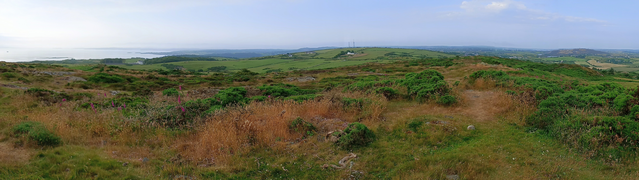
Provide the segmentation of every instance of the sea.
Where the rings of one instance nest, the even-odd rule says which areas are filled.
[[[80,60],[85,59],[93,59],[116,58],[134,58],[138,57],[143,58],[152,58],[164,56],[165,55],[148,54],[154,52],[166,52],[168,51],[141,49],[29,49],[7,48],[0,48],[0,61],[11,62],[23,62],[39,60],[40,61],[52,61],[72,59]]]

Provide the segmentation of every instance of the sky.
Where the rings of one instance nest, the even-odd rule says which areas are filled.
[[[337,46],[348,46],[348,42],[355,41],[357,46],[486,46],[551,49],[564,48],[630,49],[639,49],[639,10],[639,1],[633,0],[598,1],[590,0],[459,0],[436,1],[412,0],[208,0],[6,0],[0,0],[0,47],[29,48],[188,48],[211,49],[268,49]]]

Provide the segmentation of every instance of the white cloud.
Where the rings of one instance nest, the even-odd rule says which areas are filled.
[[[575,22],[607,23],[606,21],[592,18],[577,17],[558,14],[535,9],[530,9],[522,2],[511,0],[494,1],[486,0],[471,0],[469,1],[463,1],[459,7],[462,11],[447,12],[440,16],[446,18],[472,18],[491,17],[491,19],[495,19],[495,17],[502,17],[503,19],[517,19],[520,21],[534,20],[532,21],[552,21]]]
[[[498,13],[504,10],[512,8],[525,10],[526,6],[522,3],[514,1],[508,0],[503,1],[499,2],[489,2],[478,0],[473,0],[471,1],[463,1],[460,7],[462,9],[463,9],[468,12],[481,12]]]

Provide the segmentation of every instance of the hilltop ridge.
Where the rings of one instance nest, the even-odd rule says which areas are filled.
[[[557,57],[566,56],[577,56],[596,55],[607,55],[610,53],[595,50],[591,49],[579,48],[575,49],[566,49],[554,50],[548,53],[547,56],[559,56]]]

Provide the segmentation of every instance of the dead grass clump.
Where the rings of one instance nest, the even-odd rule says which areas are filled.
[[[255,102],[243,107],[238,106],[234,107],[230,107],[225,111],[219,111],[208,119],[207,122],[188,146],[183,146],[184,150],[183,153],[200,161],[212,161],[216,163],[224,162],[234,154],[241,152],[248,149],[252,146],[263,147],[273,146],[279,141],[290,141],[299,140],[304,135],[289,130],[289,126],[292,120],[298,117],[305,119],[310,119],[314,117],[319,117],[336,118],[345,112],[340,110],[339,104],[333,102],[329,99],[324,99],[319,101],[306,101],[302,103],[296,103],[292,101],[283,101]]]
[[[495,89],[496,85],[496,82],[493,80],[491,79],[479,78],[475,80],[474,83],[470,84],[471,83],[466,83],[466,89],[483,90],[488,90]]]
[[[254,102],[245,106],[228,107],[226,111],[220,111],[208,118],[205,123],[191,141],[179,146],[178,150],[185,156],[200,162],[204,161],[208,163],[227,163],[234,154],[245,152],[253,147],[270,147],[276,149],[286,148],[286,142],[293,142],[301,140],[305,135],[289,129],[291,122],[298,117],[310,122],[317,126],[327,126],[317,128],[324,131],[338,126],[333,123],[342,124],[356,120],[357,114],[370,110],[371,117],[378,118],[383,108],[372,110],[368,109],[357,111],[345,109],[339,100],[345,96],[352,97],[372,97],[364,94],[345,94],[334,92],[323,98],[297,103],[293,101],[278,101]],[[327,121],[323,125],[321,121]],[[382,105],[373,105],[377,107]]]

